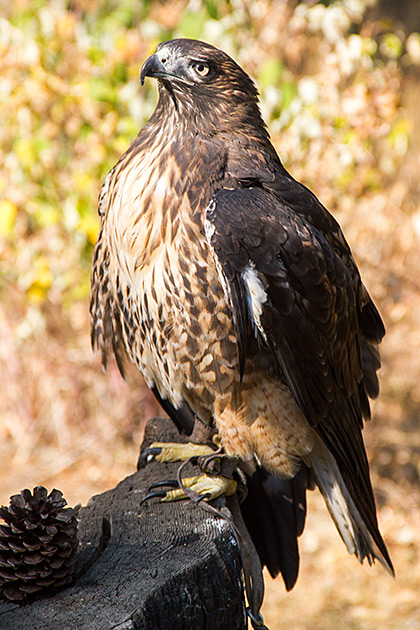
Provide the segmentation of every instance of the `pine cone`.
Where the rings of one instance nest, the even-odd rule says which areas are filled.
[[[29,489],[22,490],[20,494],[11,497],[9,507],[0,507],[0,517],[6,524],[0,524],[0,593],[4,599],[22,603],[29,598],[33,599],[64,586],[71,581],[77,545],[77,521],[73,508],[64,508],[67,503],[60,491],[55,489],[47,496],[47,490],[41,486],[36,486],[31,494]]]

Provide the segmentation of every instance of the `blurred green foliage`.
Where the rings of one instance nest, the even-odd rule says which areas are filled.
[[[346,189],[359,174],[362,187],[377,187],[384,173],[390,173],[407,147],[410,128],[403,118],[394,118],[399,103],[389,93],[389,82],[399,83],[395,63],[405,51],[402,35],[380,30],[375,40],[361,29],[366,1],[289,4],[294,13],[289,23],[289,32],[282,33],[282,19],[267,0],[250,3],[239,0],[196,0],[172,3],[126,0],[19,0],[3,4],[0,31],[0,250],[2,269],[0,288],[17,287],[26,302],[42,309],[46,299],[65,308],[88,294],[90,261],[98,227],[96,200],[103,179],[153,111],[157,89],[149,82],[140,90],[137,77],[142,62],[161,40],[177,36],[207,39],[233,55],[256,79],[262,95],[262,110],[276,141],[282,135],[286,162],[303,160],[312,141],[321,156],[329,142],[332,166],[328,182]],[[369,106],[383,109],[384,128],[370,129]],[[394,150],[383,169],[370,157],[379,142],[382,150]],[[311,60],[311,37],[322,41],[326,59]],[[308,168],[306,177],[318,180],[318,173]],[[292,145],[294,158],[287,154]]]

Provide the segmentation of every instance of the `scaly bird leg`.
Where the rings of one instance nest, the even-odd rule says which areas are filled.
[[[137,465],[138,470],[154,459],[159,462],[164,463],[171,463],[177,461],[195,460],[201,457],[209,456],[215,453],[216,449],[221,448],[220,440],[214,428],[205,424],[196,417],[192,433],[190,437],[190,442],[186,443],[170,443],[156,442],[151,444],[139,457]]]
[[[178,461],[185,461],[194,458],[198,459],[201,456],[206,456],[214,454],[215,448],[205,444],[199,444],[191,442],[185,443],[170,443],[154,442],[141,455],[138,460],[137,469],[141,468],[154,459],[161,463],[170,463]]]
[[[213,432],[211,437],[213,445],[208,444],[186,443],[170,443],[156,442],[151,444],[141,455],[138,461],[138,470],[154,459],[161,463],[172,463],[176,461],[184,462],[178,472],[178,480],[160,482],[150,487],[150,491],[141,503],[158,496],[162,501],[169,502],[189,498],[196,502],[203,500],[211,500],[223,495],[229,496],[235,493],[238,484],[232,477],[237,464],[237,459],[229,457],[223,453],[219,436]],[[203,474],[182,479],[181,472],[187,462],[197,463]],[[165,486],[176,488],[172,490],[153,490]]]
[[[174,480],[154,484],[148,489],[170,486],[175,488],[172,490],[161,490],[150,492],[147,496],[143,498],[142,503],[152,498],[157,497],[161,498],[161,502],[169,502],[188,499],[189,498],[196,502],[213,500],[223,495],[230,496],[236,492],[237,486],[237,482],[231,479],[204,474],[200,474],[192,477],[182,478],[180,483]]]

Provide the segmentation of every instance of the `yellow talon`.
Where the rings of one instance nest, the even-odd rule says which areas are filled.
[[[155,455],[155,460],[161,463],[170,463],[178,461],[185,461],[192,457],[197,457],[214,453],[214,451],[212,447],[206,445],[191,443],[161,443],[158,442],[150,444],[150,448],[160,448],[161,452]]]
[[[229,496],[234,494],[236,492],[237,482],[231,479],[203,474],[197,476],[185,478],[182,480],[182,484],[187,488],[195,492],[201,496],[207,495],[203,500],[211,500],[223,495]],[[187,494],[180,488],[176,490],[171,490],[167,492],[165,497],[160,500],[163,502],[168,502],[186,499],[188,498]]]

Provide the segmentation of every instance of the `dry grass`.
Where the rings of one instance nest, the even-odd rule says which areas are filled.
[[[361,567],[347,554],[318,493],[311,493],[307,525],[301,541],[301,573],[296,588],[287,595],[280,580],[268,579],[264,615],[270,629],[310,630],[348,628],[352,630],[420,628],[420,429],[419,422],[420,390],[420,197],[417,178],[420,171],[420,90],[416,73],[404,74],[397,63],[380,62],[366,68],[358,57],[347,75],[351,47],[342,50],[315,26],[308,38],[308,24],[283,3],[258,2],[252,4],[246,19],[254,22],[252,34],[237,21],[235,35],[214,34],[216,44],[235,51],[238,59],[256,76],[266,57],[284,58],[288,69],[276,86],[279,94],[290,79],[296,82],[302,77],[315,78],[320,93],[307,102],[314,85],[309,83],[296,97],[301,109],[287,122],[279,123],[270,91],[263,87],[263,106],[279,151],[293,174],[311,186],[340,221],[361,268],[365,280],[386,322],[387,335],[383,344],[382,391],[365,434],[378,502],[380,524],[398,574],[394,582],[380,567]],[[63,308],[54,292],[40,305],[28,303],[23,287],[8,280],[3,286],[0,315],[0,505],[20,489],[40,484],[61,489],[71,506],[113,486],[134,469],[144,420],[159,412],[146,388],[129,389],[112,364],[105,375],[90,349],[86,297]],[[180,1],[171,14],[155,4],[152,17],[171,28],[186,5]],[[49,231],[21,241],[21,250],[46,249]],[[15,256],[7,242],[0,253],[3,265],[14,264]],[[363,37],[376,36],[379,22],[372,20],[361,27]],[[65,265],[76,266],[78,261],[67,252],[57,250]],[[19,271],[33,261],[19,256]],[[344,45],[350,41],[346,34],[339,41]],[[310,128],[313,137],[304,136]]]

